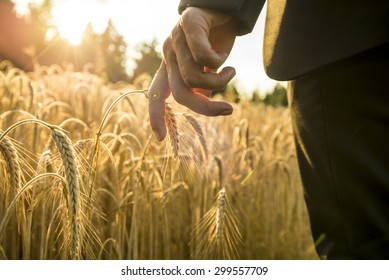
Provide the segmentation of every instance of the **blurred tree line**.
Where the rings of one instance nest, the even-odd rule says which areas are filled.
[[[287,107],[288,105],[287,95],[287,91],[285,87],[281,83],[277,83],[274,87],[263,96],[257,91],[252,92],[250,101],[253,103],[263,103],[275,107]],[[225,89],[217,92],[214,94],[221,94],[227,101],[237,103],[241,102],[241,96],[237,87],[233,80],[227,85]]]
[[[271,91],[267,92],[263,98],[261,98],[259,94],[256,90],[252,95],[251,101],[255,103],[262,102],[267,105],[272,105],[270,106],[278,107],[282,106],[283,107],[287,107],[288,105],[287,94],[287,90],[282,84],[278,83],[277,83]]]
[[[161,57],[155,49],[157,44],[155,41],[141,45],[138,50],[140,57],[136,59],[134,73],[131,78],[127,73],[126,64],[127,59],[126,55],[127,45],[122,35],[118,33],[112,21],[109,21],[104,32],[100,34],[94,32],[92,25],[88,24],[83,33],[81,44],[76,46],[63,39],[53,22],[52,15],[52,0],[45,0],[40,4],[33,3],[29,4],[29,14],[20,19],[15,13],[14,6],[12,0],[0,0],[0,58],[10,59],[16,66],[26,70],[32,70],[34,64],[48,65],[55,64],[61,65],[72,64],[75,70],[82,70],[85,66],[90,71],[103,77],[112,82],[123,81],[130,81],[145,72],[153,76],[161,61]]]
[[[134,61],[135,66],[132,75],[127,74],[126,59],[127,45],[122,35],[119,34],[111,20],[107,24],[104,32],[100,34],[94,32],[92,25],[88,24],[84,30],[81,43],[75,47],[60,36],[59,32],[53,23],[52,14],[52,0],[45,0],[38,4],[30,4],[28,17],[18,18],[14,10],[14,5],[11,0],[0,0],[0,59],[5,58],[11,60],[17,66],[26,70],[32,70],[34,64],[48,65],[55,64],[63,66],[70,63],[76,71],[83,70],[86,66],[89,71],[98,75],[113,83],[120,81],[132,82],[138,77],[146,73],[152,77],[158,68],[162,60],[160,53],[157,49],[157,41],[140,44],[136,51],[140,54]],[[262,102],[268,105],[277,106],[287,106],[286,89],[280,84],[278,84],[262,98],[258,92],[254,92],[251,99],[252,102]],[[217,92],[224,96],[228,101],[238,103],[241,97],[235,83],[231,81],[224,90]]]

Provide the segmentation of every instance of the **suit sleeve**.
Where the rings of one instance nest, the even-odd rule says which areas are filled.
[[[180,4],[178,9],[180,14],[188,7],[197,7],[217,10],[221,12],[225,13],[237,19],[239,23],[238,35],[244,35],[252,31],[265,2],[265,0],[181,0]]]

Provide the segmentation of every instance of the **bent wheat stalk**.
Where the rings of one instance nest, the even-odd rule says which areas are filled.
[[[99,156],[101,139],[101,134],[109,114],[119,101],[131,94],[138,93],[142,93],[146,95],[146,94],[148,90],[134,90],[125,93],[116,98],[109,107],[105,113],[103,117],[98,130],[95,137],[94,143],[94,147],[92,152],[90,166],[92,167],[88,178],[88,185],[90,185],[89,194],[88,196],[89,198],[88,204],[90,204],[94,185],[94,181],[96,176],[97,170],[97,164]]]
[[[67,185],[67,196],[68,210],[70,222],[71,235],[70,239],[71,255],[72,259],[79,259],[80,255],[81,245],[81,236],[80,222],[81,218],[80,203],[80,197],[79,174],[75,152],[71,142],[69,138],[61,131],[52,128],[52,136],[55,143],[58,149],[64,166],[65,174]]]
[[[0,135],[0,143],[4,141],[6,135],[15,128],[23,124],[34,123],[43,125],[51,129],[53,139],[56,144],[62,159],[65,171],[65,175],[67,184],[67,196],[68,210],[70,221],[70,229],[71,257],[77,260],[80,256],[81,245],[80,228],[80,197],[79,174],[77,166],[76,158],[74,149],[70,140],[65,134],[60,127],[52,125],[38,119],[27,119],[18,122],[9,127],[4,133]]]
[[[9,200],[13,198],[18,191],[20,187],[21,183],[21,170],[19,162],[19,157],[16,149],[12,142],[8,137],[4,137],[0,144],[0,152],[3,156],[5,160],[9,174],[10,186],[9,194],[6,197],[6,206],[8,206]],[[2,136],[3,132],[0,129],[0,135]]]

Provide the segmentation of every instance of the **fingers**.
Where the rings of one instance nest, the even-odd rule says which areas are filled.
[[[215,101],[210,101],[207,96],[210,91],[201,90],[201,93],[195,92],[189,89],[184,83],[181,77],[177,63],[173,54],[168,55],[168,71],[165,62],[162,62],[160,67],[154,77],[149,90],[149,115],[151,128],[157,140],[161,141],[166,137],[165,110],[165,101],[170,93],[169,83],[171,84],[175,99],[179,103],[200,114],[209,116],[228,115],[233,111],[232,106],[225,102]]]
[[[209,34],[211,25],[210,21],[200,9],[192,8],[184,12],[181,18],[180,25],[183,29],[186,36],[186,40],[189,48],[194,59],[198,64],[206,66],[213,69],[216,69],[220,67],[228,57],[228,54],[224,52],[218,52],[213,49],[209,40]]]
[[[200,88],[192,88],[193,91],[204,95],[208,97],[212,94],[213,90],[211,90]],[[205,67],[204,72],[215,72],[215,70]]]
[[[162,141],[166,136],[165,113],[165,101],[169,95],[170,91],[167,74],[166,66],[164,62],[162,62],[160,67],[156,73],[150,86],[149,91],[149,112],[150,124],[153,132],[155,136],[158,141]]]
[[[207,96],[193,91],[186,85],[181,76],[180,70],[173,51],[166,51],[165,56],[166,64],[169,83],[174,97],[177,102],[187,107],[193,111],[197,113],[209,116],[227,115],[231,114],[233,110],[231,105],[225,102],[215,101],[209,100]]]
[[[172,34],[171,43],[166,41],[165,48],[165,52],[169,52],[171,48],[173,48],[181,75],[184,82],[189,88],[198,88],[214,90],[222,90],[226,85],[235,75],[235,69],[231,67],[224,68],[218,73],[214,71],[205,71],[203,67],[208,65],[204,64],[199,64],[195,59],[191,51],[188,46],[187,38],[179,25],[177,25]],[[210,69],[207,66],[206,69]]]
[[[232,113],[232,106],[225,102],[211,101],[208,97],[212,91],[224,88],[236,73],[232,67],[226,67],[219,71],[215,70],[223,64],[232,48],[236,35],[237,22],[229,16],[215,11],[190,7],[183,14],[180,22],[173,30],[170,37],[165,42],[163,47],[164,59],[152,82],[149,92],[149,111],[150,123],[154,134],[158,140],[162,140],[166,137],[165,114],[165,101],[171,90],[177,102],[200,114],[209,116],[228,115]]]
[[[200,88],[193,88],[192,90],[207,97],[209,97],[213,91],[211,90],[204,89]]]

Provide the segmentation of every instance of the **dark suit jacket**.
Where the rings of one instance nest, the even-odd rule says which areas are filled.
[[[264,66],[269,77],[278,80],[291,80],[320,67],[340,60],[376,46],[389,42],[389,0],[267,0],[267,14],[264,39]],[[180,13],[188,6],[192,6],[215,9],[231,15],[240,21],[239,36],[251,31],[266,0],[181,0],[179,7]]]

